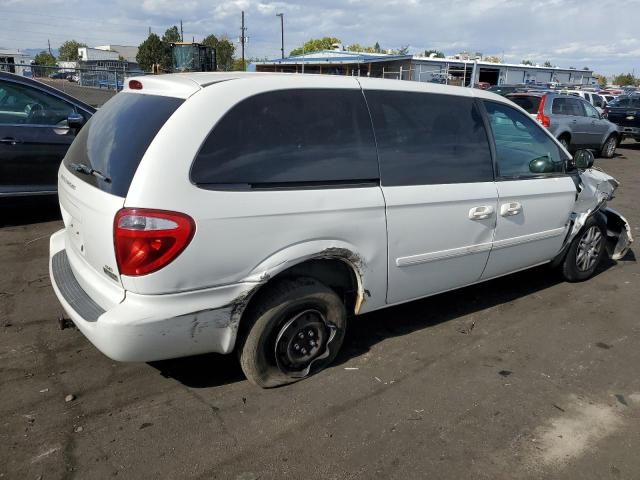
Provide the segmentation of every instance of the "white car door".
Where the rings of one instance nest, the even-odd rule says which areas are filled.
[[[572,179],[564,170],[566,156],[547,132],[525,114],[503,103],[485,101],[484,105],[488,114],[495,144],[496,160],[496,182],[498,194],[497,221],[492,250],[482,278],[486,279],[512,272],[552,260],[561,249],[567,233],[569,218],[576,197],[576,187]]]
[[[371,111],[379,154],[382,188],[386,205],[388,240],[388,303],[398,303],[465,285],[478,281],[486,264],[493,236],[497,198],[488,138],[479,109],[471,96],[463,90],[461,95],[425,93],[425,87],[419,84],[396,87],[399,91],[390,91],[386,84],[373,81],[362,81],[365,93]],[[386,89],[375,90],[377,84]]]

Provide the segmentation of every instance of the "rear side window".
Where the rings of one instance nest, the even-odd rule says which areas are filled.
[[[561,115],[580,116],[584,116],[584,112],[580,100],[574,98],[566,97],[557,97],[553,99],[552,108],[552,114]]]
[[[508,96],[507,98],[515,103],[526,111],[531,114],[537,114],[538,110],[541,100],[541,96]]]
[[[371,122],[361,90],[311,89],[296,89],[262,93],[249,98],[236,105],[219,121],[203,144],[192,166],[191,178],[194,183],[209,188],[268,188],[352,184],[378,182],[379,174]]]
[[[378,148],[382,183],[389,186],[483,182],[493,180],[493,170],[488,137],[481,117],[472,98],[414,92],[378,91],[365,91],[367,102],[371,111]]]
[[[136,170],[144,154],[159,130],[184,100],[171,97],[120,92],[101,107],[81,130],[69,149],[64,159],[64,163],[72,173],[84,181],[108,193],[122,197],[126,196]],[[78,172],[78,165],[84,165],[99,172],[110,181],[105,180],[96,176]]]

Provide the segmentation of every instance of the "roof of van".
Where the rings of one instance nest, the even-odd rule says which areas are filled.
[[[416,86],[421,91],[464,96],[468,96],[504,101],[502,96],[480,89],[446,85],[426,82],[360,77],[351,77],[317,74],[306,74],[267,72],[186,72],[180,73],[132,77],[127,80],[137,79],[142,85],[142,89],[131,89],[128,80],[125,84],[124,90],[143,93],[172,96],[186,99],[201,89],[217,83],[233,80],[262,77],[280,77],[298,83],[304,83],[306,79],[314,79],[312,83],[318,84],[318,79],[329,84],[351,78],[358,79],[363,89],[375,89],[388,88],[394,90],[416,90]]]

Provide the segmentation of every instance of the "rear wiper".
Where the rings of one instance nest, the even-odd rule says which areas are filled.
[[[89,175],[92,175],[98,178],[107,183],[111,183],[111,179],[103,174],[101,172],[81,163],[71,163],[70,166],[77,172]]]

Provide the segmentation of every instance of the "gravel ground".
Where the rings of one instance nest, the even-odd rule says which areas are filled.
[[[640,475],[640,348],[640,270],[633,251],[618,263],[608,262],[592,280],[579,284],[568,284],[544,267],[357,318],[350,325],[345,348],[335,365],[317,376],[288,387],[262,391],[244,381],[235,356],[210,355],[150,364],[117,364],[101,354],[75,329],[60,330],[57,320],[61,310],[50,287],[47,269],[48,236],[61,227],[54,199],[3,204],[0,234],[0,440],[0,477],[25,479],[102,478],[305,479],[462,479],[637,479]],[[625,142],[614,159],[599,159],[596,164],[623,182],[612,205],[626,216],[639,237],[640,143]]]

